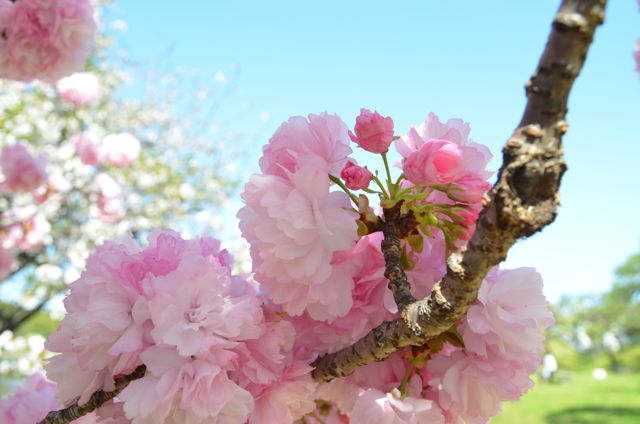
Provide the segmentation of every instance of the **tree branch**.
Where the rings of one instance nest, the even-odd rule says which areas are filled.
[[[416,301],[411,292],[411,286],[406,274],[401,264],[401,256],[402,250],[401,239],[407,236],[417,225],[415,218],[412,211],[405,215],[401,214],[402,201],[392,207],[384,209],[385,221],[381,223],[383,233],[384,237],[381,243],[381,248],[385,261],[385,276],[388,280],[388,286],[393,294],[395,302],[400,312],[404,311],[408,305]]]
[[[48,303],[52,296],[52,293],[47,293],[33,309],[27,310],[17,306],[13,312],[9,317],[0,317],[0,333],[8,330],[15,333],[18,328],[35,315],[42,310],[44,306]],[[22,316],[18,316],[20,311],[23,311]]]
[[[558,190],[561,178],[566,169],[561,142],[567,127],[565,120],[569,93],[583,65],[596,28],[603,22],[606,0],[563,0],[553,22],[550,36],[537,68],[526,85],[527,103],[521,122],[503,149],[503,163],[499,171],[497,181],[489,193],[489,201],[479,217],[476,230],[464,251],[449,256],[446,276],[435,286],[429,297],[410,303],[404,311],[401,319],[383,323],[353,345],[340,351],[318,358],[314,363],[313,377],[319,381],[329,381],[334,378],[349,375],[359,367],[374,361],[382,360],[403,346],[424,344],[427,340],[444,332],[463,317],[471,303],[475,301],[480,285],[490,268],[504,260],[510,247],[519,239],[536,233],[555,219],[559,198]]]
[[[143,377],[146,371],[146,365],[140,365],[130,374],[115,379],[115,390],[107,392],[101,390],[94,393],[87,402],[83,405],[74,404],[64,409],[50,412],[39,424],[67,424],[87,414],[92,412],[118,395],[130,382]]]

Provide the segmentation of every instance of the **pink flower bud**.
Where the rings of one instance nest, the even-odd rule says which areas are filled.
[[[372,173],[365,167],[362,167],[351,161],[348,161],[345,165],[341,172],[340,176],[344,180],[346,185],[349,189],[354,190],[366,189],[371,181],[373,177]]]
[[[460,177],[463,171],[463,158],[462,152],[458,145],[446,140],[431,139],[426,141],[420,148],[412,152],[403,162],[403,171],[406,178],[415,184],[426,186],[433,184],[448,184]]]
[[[393,138],[394,128],[393,118],[381,116],[378,112],[372,112],[364,108],[360,110],[360,115],[356,118],[355,131],[355,136],[350,130],[349,135],[351,140],[367,151],[374,153],[384,153],[388,150]]]

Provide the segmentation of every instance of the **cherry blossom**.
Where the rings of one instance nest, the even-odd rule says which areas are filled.
[[[22,191],[29,192],[35,190],[46,182],[47,176],[45,167],[46,161],[44,155],[32,156],[24,143],[18,143],[12,146],[5,146],[2,150],[0,158],[0,165],[5,179],[4,183],[7,188],[12,191]]]
[[[393,138],[394,128],[394,124],[392,118],[388,117],[384,117],[377,112],[362,108],[356,120],[355,129],[355,134],[349,132],[350,139],[366,151],[373,153],[384,153],[388,150]]]
[[[288,171],[292,173],[304,166],[310,166],[336,176],[340,173],[351,151],[346,125],[338,116],[322,113],[318,115],[310,114],[307,118],[299,116],[292,117],[278,128],[263,150],[263,155],[260,161],[260,167],[263,173],[285,177]]]
[[[27,81],[37,78],[53,82],[83,68],[94,43],[96,27],[93,16],[93,9],[89,0],[53,0],[45,2],[38,0],[22,0],[18,1],[2,0],[0,4],[0,25],[3,35],[0,45],[0,76],[16,80]]]
[[[81,107],[93,105],[99,99],[100,93],[100,84],[98,79],[95,74],[87,72],[78,72],[59,80],[56,84],[58,92],[63,101],[72,105]]]
[[[273,175],[254,175],[246,186],[243,196],[246,206],[239,211],[240,227],[244,237],[250,242],[254,270],[257,280],[276,304],[283,305],[286,312],[292,315],[300,315],[305,310],[318,319],[330,320],[347,313],[352,304],[350,293],[353,283],[348,271],[331,265],[334,252],[351,248],[357,240],[355,214],[350,211],[349,199],[343,192],[329,192],[329,180],[326,174],[314,168],[305,167],[294,173],[287,173],[287,179]]]

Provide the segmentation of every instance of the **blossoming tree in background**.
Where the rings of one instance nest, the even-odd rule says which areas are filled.
[[[99,242],[129,233],[144,235],[151,228],[173,226],[193,220],[193,215],[204,210],[212,211],[226,201],[235,183],[222,175],[226,165],[233,162],[232,153],[222,156],[216,143],[226,137],[240,137],[221,132],[214,135],[209,130],[215,118],[211,113],[213,88],[201,85],[191,104],[187,104],[173,92],[158,92],[155,81],[166,76],[143,74],[151,87],[142,101],[133,101],[122,95],[127,80],[144,72],[116,58],[109,38],[99,35],[94,44],[98,15],[87,1],[5,1],[0,3],[0,20],[4,33],[0,48],[0,73],[7,79],[0,82],[0,315],[0,337],[5,341],[0,348],[3,359],[0,375],[19,375],[33,368],[34,363],[20,353],[30,346],[42,346],[37,336],[18,340],[11,336],[37,314],[45,310],[49,300],[65,291],[69,283],[78,277],[87,256]],[[183,119],[180,110],[188,106],[193,116]],[[217,92],[225,89],[218,84]]]
[[[582,65],[596,28],[604,18],[605,0],[564,0],[555,18],[549,41],[535,73],[527,85],[527,106],[521,122],[504,147],[504,161],[493,187],[488,183],[490,151],[470,139],[470,126],[459,118],[443,122],[434,114],[405,132],[394,127],[393,119],[362,108],[351,131],[339,116],[324,113],[293,117],[279,127],[263,150],[259,172],[246,183],[242,197],[245,204],[238,213],[242,235],[250,244],[253,278],[233,274],[234,258],[212,237],[187,238],[168,230],[152,231],[145,244],[130,236],[103,243],[91,254],[81,275],[71,284],[65,302],[66,315],[48,341],[47,379],[36,373],[11,397],[0,401],[0,417],[8,422],[77,423],[422,423],[483,423],[499,413],[503,401],[517,401],[533,384],[530,376],[539,364],[544,332],[553,322],[538,273],[531,268],[503,269],[497,267],[515,241],[538,231],[555,219],[560,180],[566,168],[561,147],[568,95]],[[79,162],[98,171],[89,178],[130,170],[153,145],[138,144],[131,135],[119,133],[93,140],[82,134],[72,140]],[[39,152],[47,154],[51,141],[36,152],[14,143],[2,163],[7,185],[33,194],[46,178]],[[104,176],[95,206],[97,216],[112,220],[114,184]],[[64,94],[76,107],[91,101],[82,93]],[[369,153],[367,163],[358,164],[351,155],[355,146]],[[393,168],[386,154],[394,147],[403,159]],[[17,163],[30,173],[10,176]],[[56,87],[62,92],[69,82],[62,79]]]

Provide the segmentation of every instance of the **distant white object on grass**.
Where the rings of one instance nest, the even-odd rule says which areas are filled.
[[[558,364],[556,359],[554,355],[550,353],[548,353],[543,356],[541,375],[544,381],[546,381],[550,379],[553,374],[558,371]]]
[[[596,380],[603,380],[607,378],[607,372],[605,369],[601,368],[595,368],[592,373],[592,377]]]

